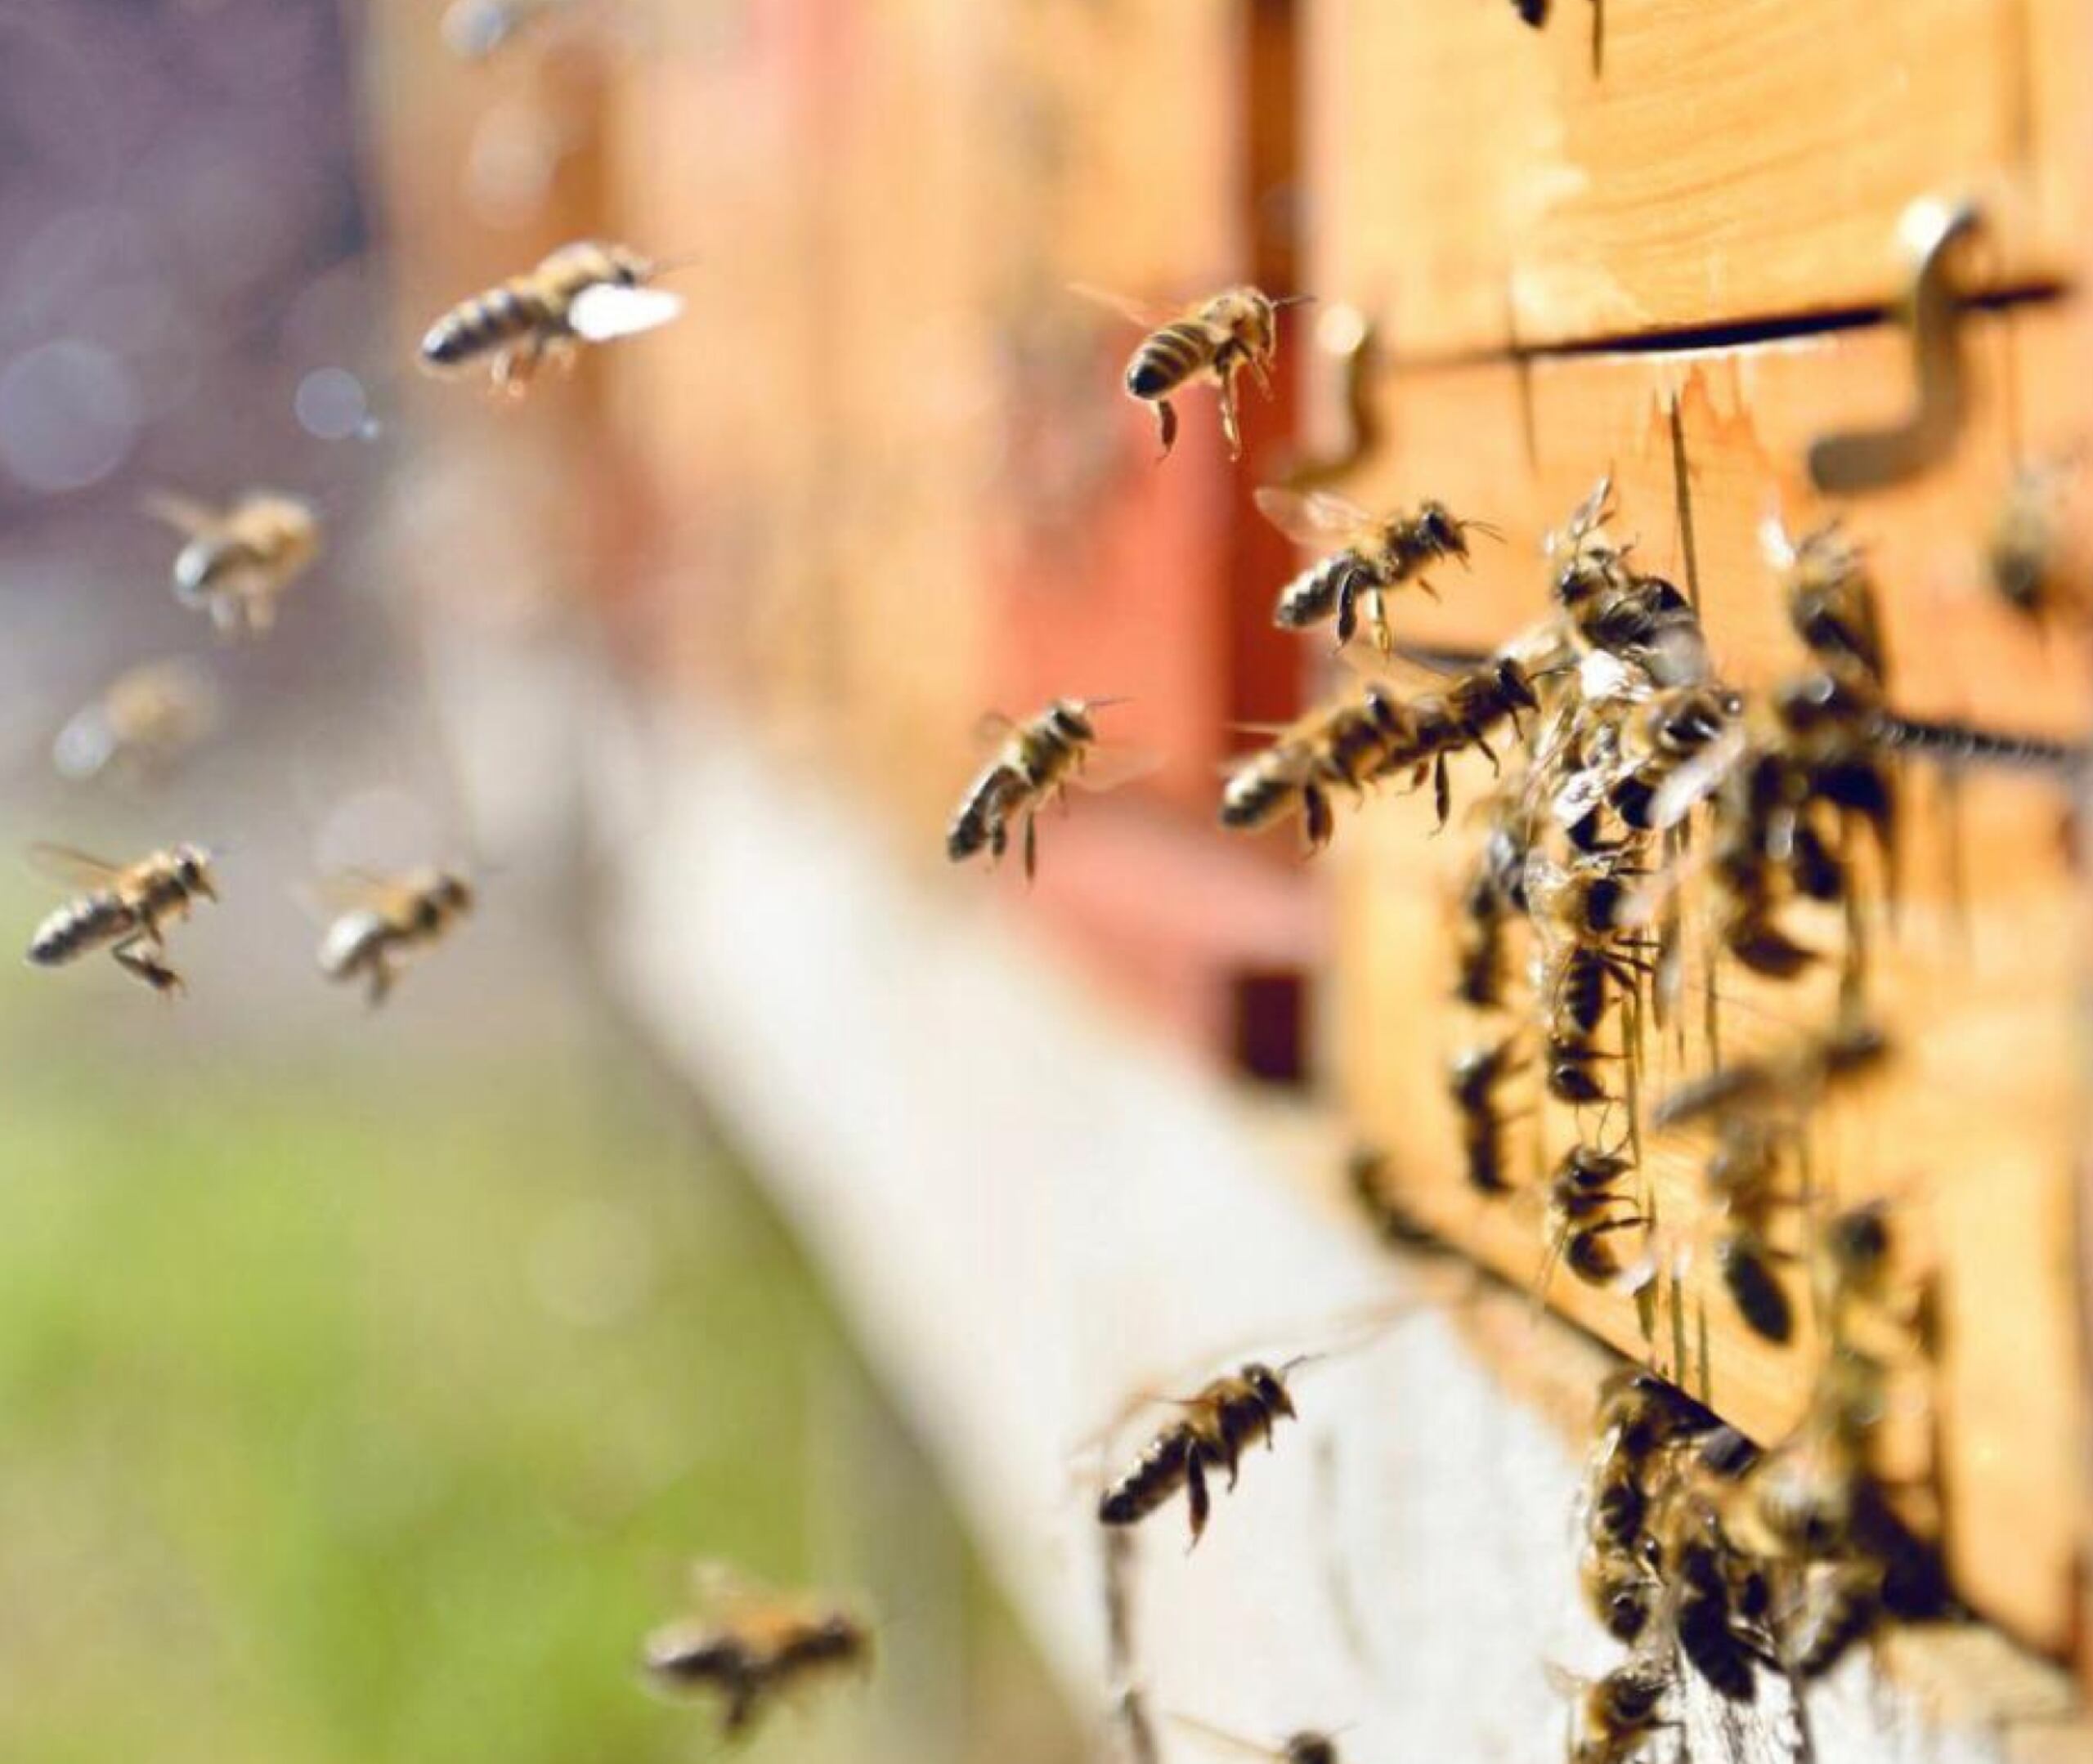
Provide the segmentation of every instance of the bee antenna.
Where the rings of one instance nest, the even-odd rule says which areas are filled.
[[[1078,701],[1086,710],[1107,707],[1133,702],[1131,694],[1114,696],[1087,697]]]
[[[1320,298],[1312,293],[1295,293],[1273,298],[1271,303],[1275,309],[1315,302]]]
[[[688,253],[654,261],[649,279],[657,280],[678,273],[697,266],[703,261],[701,253]]]
[[[1502,530],[1493,523],[1481,520],[1470,519],[1459,522],[1463,531],[1477,531],[1502,543],[1505,535]]]

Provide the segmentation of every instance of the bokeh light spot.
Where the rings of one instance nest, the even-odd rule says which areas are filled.
[[[138,439],[141,421],[141,400],[132,375],[110,351],[92,343],[68,338],[39,346],[16,357],[0,375],[0,465],[26,487],[45,493],[77,490],[99,481],[117,470]]]
[[[336,441],[353,437],[367,438],[376,431],[362,384],[355,374],[335,366],[312,370],[303,378],[294,394],[294,410],[300,424],[310,433],[320,439]]]

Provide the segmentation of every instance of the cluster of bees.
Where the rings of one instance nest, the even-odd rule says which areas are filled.
[[[1280,591],[1275,623],[1372,639],[1365,677],[1233,767],[1221,795],[1223,826],[1253,831],[1297,817],[1310,854],[1334,837],[1337,806],[1384,784],[1431,791],[1438,826],[1454,812],[1450,760],[1480,754],[1495,780],[1473,811],[1486,828],[1461,892],[1452,1000],[1457,1014],[1498,1028],[1452,1059],[1446,1077],[1468,1185],[1489,1204],[1533,1207],[1542,1220],[1538,1304],[1557,1272],[1651,1305],[1668,1256],[1674,1284],[1692,1248],[1705,1248],[1740,1323],[1776,1348],[1795,1343],[1805,1298],[1821,1357],[1803,1419],[1763,1449],[1652,1372],[1620,1375],[1601,1394],[1580,1578],[1593,1615],[1630,1651],[1622,1665],[1589,1681],[1555,1675],[1573,1701],[1572,1764],[1617,1764],[1676,1721],[1681,1674],[1690,1672],[1728,1702],[1753,1702],[1762,1670],[1800,1686],[1825,1674],[1884,1620],[1940,1614],[1947,1600],[1935,1557],[1889,1500],[1876,1441],[1890,1381],[1929,1356],[1929,1307],[1881,1200],[1839,1211],[1812,1184],[1809,1131],[1820,1105],[1864,1088],[1894,1058],[1867,1001],[1869,928],[1896,899],[1898,796],[1881,623],[1864,553],[1836,522],[1795,538],[1770,521],[1761,536],[1805,661],[1764,692],[1748,693],[1719,677],[1693,602],[1610,535],[1611,479],[1602,479],[1547,544],[1548,615],[1492,655],[1440,666],[1419,690],[1400,684],[1388,602],[1498,531],[1436,501],[1376,516],[1336,495],[1260,490],[1257,505],[1283,532],[1324,553]],[[1234,1485],[1244,1453],[1295,1413],[1284,1367],[1252,1363],[1205,1386],[1102,1494],[1096,1514],[1108,1530],[1134,1524],[1183,1492],[1195,1542],[1208,1522],[1216,1471]],[[1037,867],[1036,814],[1073,783],[1092,783],[1101,702],[1065,698],[1016,726],[964,795],[948,831],[950,857],[1002,857],[1019,820],[1027,876]],[[1162,323],[1139,346],[1125,374],[1128,395],[1154,406],[1165,454],[1178,433],[1172,398],[1199,380],[1217,387],[1224,439],[1239,457],[1236,378],[1268,383],[1278,301],[1238,288]],[[2084,610],[2064,563],[2061,463],[2020,474],[1987,548],[1993,589],[2031,618]],[[1777,987],[1835,972],[1831,1021],[1741,1059],[1719,1058],[1714,975],[1726,964]],[[1643,1062],[1649,1025],[1684,1044],[1687,901],[1705,928],[1705,1028],[1714,1068],[1644,1106]],[[1699,1145],[1705,1245],[1662,1238],[1642,1165],[1645,1132]],[[1106,1551],[1115,1701],[1134,1757],[1156,1756],[1154,1731],[1132,1675],[1124,1551]],[[1574,1131],[1536,1186],[1514,1176],[1508,1127],[1533,1083]],[[1414,1247],[1445,1248],[1362,1163],[1357,1189],[1387,1235]],[[1311,1730],[1261,1750],[1289,1759],[1334,1757],[1330,1736]]]

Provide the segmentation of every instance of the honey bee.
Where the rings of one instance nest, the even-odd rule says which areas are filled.
[[[1666,1585],[1672,1632],[1683,1656],[1710,1687],[1728,1701],[1747,1704],[1755,1701],[1755,1651],[1759,1645],[1749,1620],[1738,1607],[1740,1587],[1749,1587],[1749,1601],[1755,1606],[1764,1604],[1764,1582],[1755,1582],[1724,1537],[1712,1507],[1681,1490],[1667,1505],[1659,1536],[1661,1574]]]
[[[318,966],[329,980],[365,983],[368,1003],[374,1007],[384,1001],[397,977],[397,964],[441,940],[475,904],[474,889],[464,878],[450,871],[427,868],[392,878],[353,871],[331,880],[325,888],[341,909],[326,928],[317,954]]]
[[[1432,563],[1452,557],[1468,566],[1468,533],[1472,531],[1501,539],[1500,530],[1484,522],[1458,520],[1441,502],[1427,499],[1413,513],[1374,517],[1344,497],[1321,490],[1304,495],[1265,486],[1255,492],[1256,504],[1272,524],[1296,543],[1307,547],[1338,546],[1294,578],[1280,592],[1273,622],[1284,629],[1303,629],[1334,617],[1338,645],[1347,644],[1356,633],[1361,602],[1369,599],[1377,642],[1384,651],[1392,646],[1386,616],[1387,596],[1409,581],[1436,598],[1436,592],[1423,573]]]
[[[1761,530],[1762,546],[1769,562],[1783,574],[1790,624],[1806,647],[1826,666],[1841,671],[1854,670],[1878,686],[1885,681],[1886,664],[1875,587],[1861,550],[1835,520],[1793,540],[1777,521],[1768,521]]]
[[[299,499],[274,491],[258,490],[244,495],[222,512],[178,495],[156,492],[145,499],[146,512],[188,535],[173,566],[175,598],[185,607],[208,612],[216,630],[226,636],[264,634],[274,625],[279,597],[314,563],[320,548],[320,526],[312,507]]]
[[[1848,1348],[1835,1348],[1820,1372],[1808,1410],[1794,1430],[1764,1453],[1742,1480],[1746,1499],[1738,1510],[1750,1523],[1762,1555],[1820,1560],[1848,1551],[1872,1495],[1871,1440],[1883,1405],[1884,1372],[1878,1363]]]
[[[1145,755],[1121,753],[1112,768],[1092,767],[1090,758],[1100,739],[1091,714],[1123,700],[1063,698],[1021,724],[993,714],[985,723],[1002,733],[1002,745],[970,786],[948,828],[947,853],[952,862],[965,862],[986,848],[993,862],[1000,860],[1007,848],[1009,819],[1024,813],[1024,869],[1029,880],[1036,875],[1036,817],[1039,811],[1062,795],[1071,783],[1100,790],[1136,776],[1150,763]]]
[[[1549,0],[1513,0],[1513,6],[1521,20],[1530,27],[1539,29],[1546,24],[1549,8]]]
[[[1456,675],[1443,690],[1413,697],[1406,706],[1410,722],[1408,739],[1395,743],[1382,759],[1381,772],[1390,776],[1408,772],[1411,789],[1421,786],[1427,775],[1432,780],[1436,824],[1443,828],[1450,813],[1451,797],[1447,763],[1451,755],[1472,747],[1483,754],[1495,772],[1501,768],[1489,737],[1508,722],[1517,731],[1520,713],[1539,709],[1533,679],[1518,658],[1500,654],[1479,666]]]
[[[1509,1038],[1494,1045],[1468,1050],[1455,1057],[1449,1070],[1449,1088],[1459,1118],[1466,1175],[1469,1185],[1481,1193],[1496,1197],[1511,1191],[1504,1171],[1504,1118],[1499,1112],[1495,1092],[1517,1068],[1513,1062],[1513,1042]]]
[[[697,1571],[700,1611],[658,1627],[646,1638],[642,1653],[645,1668],[655,1681],[674,1690],[709,1690],[721,1697],[720,1730],[729,1737],[744,1732],[767,1704],[795,1687],[843,1668],[870,1670],[873,1650],[872,1632],[859,1617],[823,1596],[782,1596],[744,1582],[730,1571],[712,1565]]]
[[[1579,1557],[1580,1589],[1589,1610],[1614,1640],[1631,1645],[1644,1634],[1657,1605],[1661,1584],[1653,1569],[1638,1552],[1610,1545],[1597,1538],[1588,1540]]]
[[[1327,844],[1335,831],[1331,791],[1341,786],[1361,797],[1368,781],[1379,771],[1390,750],[1410,737],[1411,721],[1398,695],[1383,683],[1374,682],[1360,695],[1321,707],[1276,732],[1271,745],[1233,765],[1224,786],[1220,815],[1222,825],[1240,830],[1260,829],[1297,808],[1302,819],[1304,844],[1311,855]]]
[[[1124,384],[1129,397],[1154,405],[1162,457],[1168,458],[1174,445],[1179,423],[1172,399],[1187,387],[1210,380],[1217,388],[1221,426],[1232,459],[1242,457],[1236,381],[1246,369],[1263,392],[1271,395],[1271,369],[1277,351],[1277,311],[1307,297],[1271,298],[1252,285],[1233,287],[1174,316],[1098,289],[1080,286],[1074,291],[1112,309],[1148,331],[1127,364]]]
[[[1893,1045],[1880,1029],[1862,1019],[1841,1022],[1829,1031],[1804,1035],[1792,1045],[1757,1059],[1731,1063],[1675,1089],[1657,1103],[1652,1120],[1659,1127],[1678,1126],[1736,1112],[1755,1112],[1767,1119],[1799,1122],[1828,1089],[1872,1075],[1889,1060]]]
[[[459,302],[432,325],[419,347],[422,365],[432,372],[447,372],[487,364],[495,387],[520,395],[545,360],[567,361],[577,343],[604,342],[652,329],[675,318],[682,309],[679,296],[648,285],[660,272],[660,266],[620,244],[583,240],[555,249],[534,268]]]
[[[31,965],[48,967],[64,965],[96,949],[107,947],[119,966],[164,995],[184,990],[182,978],[167,964],[164,927],[168,918],[186,918],[197,898],[217,900],[208,850],[186,844],[156,851],[130,866],[114,866],[63,846],[41,844],[31,848],[32,860],[54,879],[84,891],[43,920],[34,933],[26,956]]]
[[[1132,1525],[1158,1509],[1181,1488],[1188,1497],[1192,1544],[1196,1546],[1208,1522],[1212,1502],[1206,1474],[1212,1465],[1226,1467],[1230,1489],[1238,1478],[1242,1448],[1262,1439],[1270,1448],[1276,1420],[1297,1415],[1284,1379],[1297,1361],[1276,1368],[1252,1361],[1235,1373],[1217,1378],[1182,1405],[1188,1413],[1155,1436],[1133,1467],[1105,1490],[1100,1501],[1097,1516],[1104,1525]]]
[[[1604,477],[1564,526],[1548,538],[1549,557],[1559,559],[1553,592],[1579,638],[1592,648],[1623,660],[1661,687],[1676,687],[1703,682],[1710,672],[1706,642],[1697,615],[1686,597],[1669,580],[1637,571],[1629,561],[1630,547],[1614,544],[1602,530],[1612,511],[1611,475]]]
[[[1172,1715],[1172,1723],[1216,1746],[1244,1755],[1274,1761],[1274,1764],[1338,1764],[1339,1754],[1333,1736],[1318,1730],[1302,1730],[1273,1744],[1253,1741],[1188,1716]]]
[[[1987,539],[1986,562],[1990,583],[1997,595],[2015,611],[2035,620],[2061,613],[2082,616],[2088,609],[2088,593],[2074,566],[2065,526],[2064,490],[2076,462],[2074,458],[2024,467],[2015,474]]]
[[[1644,1648],[1597,1680],[1580,1680],[1550,1664],[1547,1672],[1552,1687],[1571,1699],[1574,1712],[1568,1764],[1625,1764],[1646,1749],[1660,1730],[1675,1724],[1662,1718],[1662,1708],[1675,1677],[1663,1650]]]
[[[203,669],[183,658],[168,658],[128,669],[66,722],[53,744],[53,763],[62,777],[83,782],[116,772],[145,781],[161,778],[216,729],[222,711],[217,687]]]
[[[1634,1171],[1632,1162],[1618,1152],[1607,1153],[1586,1144],[1573,1145],[1553,1170],[1548,1184],[1547,1221],[1548,1249],[1539,1280],[1537,1296],[1543,1297],[1557,1260],[1584,1284],[1603,1287],[1620,1282],[1629,1271],[1613,1242],[1613,1233],[1643,1228],[1648,1224],[1633,1197],[1621,1189],[1622,1180]]]

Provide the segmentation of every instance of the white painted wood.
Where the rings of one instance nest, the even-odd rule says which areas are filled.
[[[1020,934],[1021,893],[967,873],[926,889],[871,826],[824,790],[767,768],[724,728],[685,726],[607,744],[594,795],[619,870],[609,959],[625,996],[743,1139],[946,1473],[1002,1578],[1074,1694],[1101,1707],[1104,1649],[1094,1478],[1072,1449],[1142,1381],[1219,1369],[1250,1348],[1288,1353],[1337,1339],[1341,1314],[1418,1287],[1360,1234],[1320,1217],[1288,1184],[1230,1093],[1107,1013]],[[1302,1414],[1217,1501],[1206,1542],[1187,1556],[1181,1503],[1142,1526],[1136,1592],[1142,1672],[1153,1702],[1253,1735],[1343,1726],[1351,1760],[1557,1759],[1567,1712],[1543,1681],[1544,1659],[1595,1672],[1613,1655],[1576,1605],[1571,1533],[1575,1449],[1536,1409],[1508,1395],[1447,1314],[1427,1309],[1354,1355],[1303,1368],[1296,1389]],[[1811,1705],[1817,1759],[1955,1764],[2002,1755],[1983,1732],[1931,1723],[1856,1660]],[[1740,1723],[1691,1697],[1693,1756],[1769,1760],[1794,1756],[1792,1720],[1769,1683],[1765,1713]],[[1168,1757],[1202,1756],[1197,1742],[1165,1735]]]

